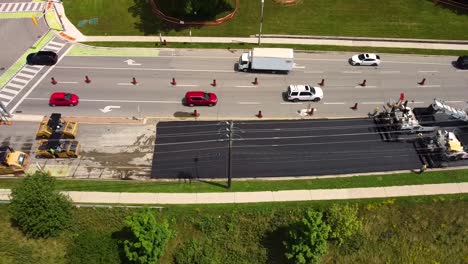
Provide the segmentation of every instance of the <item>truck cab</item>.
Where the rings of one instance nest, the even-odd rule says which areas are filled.
[[[238,70],[246,72],[250,67],[250,61],[251,51],[243,53],[242,54],[239,59],[238,66]]]

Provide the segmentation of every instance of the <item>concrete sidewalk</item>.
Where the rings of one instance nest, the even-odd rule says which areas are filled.
[[[432,49],[463,50],[468,51],[468,41],[458,40],[435,40],[413,39],[372,38],[352,37],[318,36],[269,35],[265,33],[261,38],[261,43],[268,44],[286,44],[319,45],[349,46],[372,47],[403,48]],[[170,44],[171,42],[200,43],[250,43],[255,44],[259,42],[257,36],[245,37],[220,37],[160,36],[85,36],[70,22],[66,16],[65,11],[61,2],[55,2],[54,5],[61,20],[64,30],[59,36],[68,40],[72,37],[77,42],[98,42],[113,42],[117,41],[128,42],[161,42],[165,40]]]
[[[277,191],[247,192],[203,193],[125,193],[103,192],[79,192],[71,191],[62,193],[69,195],[74,203],[116,204],[208,204],[241,203],[276,202],[297,201],[336,200],[358,199],[369,198],[384,198],[414,196],[468,193],[468,182],[464,183],[431,184],[365,188],[333,189],[303,190]],[[8,189],[0,189],[0,200],[9,200],[9,194],[12,192]]]

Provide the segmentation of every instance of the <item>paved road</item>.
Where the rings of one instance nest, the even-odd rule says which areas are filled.
[[[150,58],[138,57],[64,57],[62,61],[48,72],[44,72],[43,78],[16,110],[29,114],[46,114],[57,110],[48,107],[47,102],[50,93],[61,90],[79,93],[81,104],[75,108],[63,108],[62,112],[69,115],[114,116],[142,116],[173,117],[192,111],[192,109],[182,106],[181,102],[185,92],[189,90],[206,90],[216,92],[220,98],[218,107],[198,109],[203,117],[218,119],[248,117],[252,118],[261,109],[265,117],[299,118],[298,111],[311,107],[317,108],[316,117],[363,116],[389,100],[396,100],[402,92],[417,106],[428,106],[434,97],[440,97],[448,101],[461,106],[466,96],[467,72],[455,69],[451,64],[455,57],[443,56],[382,55],[383,63],[378,67],[353,67],[346,62],[352,53],[296,53],[296,67],[290,75],[259,74],[236,72],[234,68],[241,51],[211,50],[198,50],[194,51],[180,50],[162,50],[159,56]],[[309,83],[314,85],[320,81],[325,78],[325,99],[319,103],[304,103],[294,104],[283,100],[282,94],[290,83]],[[119,106],[119,108],[103,114],[100,110],[107,106]],[[124,61],[132,58],[138,65],[130,66]],[[351,111],[350,106],[357,102],[360,106],[357,111]],[[92,84],[84,84],[84,75],[90,76]],[[52,76],[60,83],[54,86],[49,83]],[[258,86],[251,84],[256,76],[260,82]],[[138,85],[130,85],[132,77],[136,78]],[[424,86],[416,84],[426,77],[426,82]],[[170,85],[172,77],[176,79],[177,86]],[[212,80],[217,79],[217,87],[211,87]],[[368,84],[364,87],[357,85],[364,80]]]
[[[243,178],[293,176],[314,176],[417,169],[421,166],[421,162],[412,144],[400,142],[383,142],[372,121],[368,119],[351,119],[345,120],[281,121],[234,122],[232,137],[232,178]],[[155,154],[153,158],[153,167],[152,178],[227,178],[227,171],[229,143],[227,130],[231,127],[225,122],[159,122],[157,128]]]

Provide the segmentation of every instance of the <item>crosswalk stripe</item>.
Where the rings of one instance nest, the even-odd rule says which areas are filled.
[[[34,74],[27,74],[23,73],[23,71],[20,72],[15,75],[18,77],[28,78],[30,79],[34,77],[36,75]]]
[[[8,96],[1,93],[0,94],[0,98],[2,98],[10,100],[15,97],[13,96]]]
[[[43,3],[39,2],[35,5],[37,6],[33,9],[39,11],[42,9],[42,4]]]
[[[30,73],[34,75],[36,75],[38,71],[39,70],[34,70],[24,67],[21,71],[21,72],[25,72]]]
[[[25,85],[20,85],[14,84],[10,82],[10,84],[9,82],[6,86],[16,87],[17,88],[21,88],[21,90],[24,86]]]
[[[22,83],[23,85],[28,83],[29,81],[30,80],[19,79],[21,78],[16,78],[16,76],[10,80],[13,81],[17,83]]]
[[[28,2],[25,7],[24,10],[30,10],[31,3],[32,5],[33,3],[32,2]]]
[[[12,94],[13,96],[17,94],[18,94],[19,91],[5,88],[2,88],[1,90],[2,94],[4,92]]]
[[[49,44],[57,45],[58,46],[63,47],[65,44],[66,43],[58,42],[52,40],[48,42],[50,43]]]
[[[24,10],[24,7],[26,3],[21,3],[21,4],[18,11]]]

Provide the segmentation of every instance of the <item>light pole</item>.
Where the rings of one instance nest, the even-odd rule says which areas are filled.
[[[261,8],[260,25],[258,39],[258,45],[262,44],[261,43],[261,35],[262,31],[263,17],[264,4],[264,0],[261,0]]]

